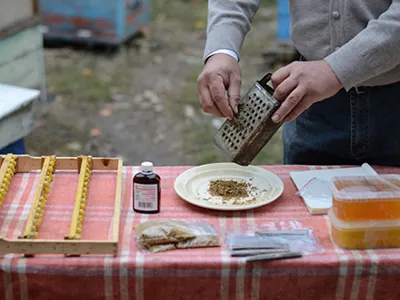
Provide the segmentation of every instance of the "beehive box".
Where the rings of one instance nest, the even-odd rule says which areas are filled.
[[[39,8],[40,14],[43,20],[45,39],[50,40],[77,42],[91,42],[99,44],[110,44],[117,45],[124,41],[147,26],[150,20],[150,12],[151,0],[100,0],[96,1],[86,0],[39,0]]]
[[[11,253],[22,253],[28,256],[36,254],[60,254],[71,255],[94,254],[117,254],[118,248],[119,225],[122,191],[122,160],[115,158],[94,158],[90,156],[70,157],[59,157],[53,156],[33,157],[25,155],[18,156],[10,154],[0,157],[0,255]]]
[[[34,128],[33,104],[38,100],[40,92],[37,90],[29,89],[6,85],[0,83],[0,150],[12,143],[28,135]]]
[[[46,99],[45,85],[46,87],[45,72],[44,54],[43,47],[43,37],[40,28],[40,20],[35,17],[31,19],[0,31],[0,83],[22,87],[41,90],[41,99]]]
[[[33,4],[32,0],[0,0],[0,31],[5,29],[29,18],[33,17],[34,13]]]
[[[277,27],[277,39],[280,41],[290,41],[290,23],[291,21],[289,7],[289,0],[279,0],[278,3]]]

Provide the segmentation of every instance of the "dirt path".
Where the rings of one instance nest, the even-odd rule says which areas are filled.
[[[113,54],[99,53],[89,50],[78,50],[70,48],[54,49],[46,49],[46,61],[48,89],[57,96],[54,102],[39,110],[44,115],[37,122],[38,127],[27,139],[28,151],[34,155],[56,154],[60,156],[69,155],[89,154],[95,156],[114,156],[123,157],[125,165],[136,165],[145,160],[151,160],[158,165],[192,165],[214,161],[224,160],[212,145],[212,135],[223,120],[206,115],[199,109],[196,83],[196,79],[202,67],[202,54],[205,41],[204,26],[206,15],[206,6],[204,1],[173,1],[174,5],[163,5],[161,1],[155,3],[156,8],[159,12],[155,17],[149,37],[135,41]],[[267,7],[260,11],[244,46],[241,61],[244,93],[265,71],[261,54],[275,35],[274,10]],[[263,162],[280,162],[280,137],[276,137],[266,154],[261,156]],[[184,12],[189,10],[195,12],[190,17]]]

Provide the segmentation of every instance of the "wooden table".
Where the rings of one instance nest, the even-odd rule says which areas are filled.
[[[400,249],[353,251],[339,249],[331,241],[329,219],[325,216],[310,216],[301,199],[295,195],[296,190],[289,176],[290,170],[305,170],[312,167],[300,166],[268,166],[267,168],[281,177],[285,185],[285,191],[279,200],[259,209],[237,212],[226,212],[210,211],[192,206],[181,200],[173,190],[174,178],[189,167],[163,167],[154,169],[162,176],[162,212],[157,215],[142,215],[133,213],[131,199],[132,177],[139,169],[135,167],[125,167],[124,171],[119,253],[117,257],[107,256],[66,257],[51,255],[24,258],[20,255],[10,254],[1,259],[0,299],[14,299],[152,299],[350,299],[400,299]],[[160,218],[193,220],[198,219],[210,222],[218,229],[223,240],[225,227],[237,230],[253,229],[262,223],[288,228],[312,228],[318,241],[323,248],[323,252],[309,255],[296,259],[246,264],[230,256],[225,244],[220,248],[199,249],[172,251],[160,254],[149,254],[138,251],[132,235],[132,226],[147,220]],[[5,203],[0,216],[1,232],[18,231],[29,209],[24,200],[31,191],[35,175],[26,175],[14,192],[18,194],[17,204],[10,206]],[[110,207],[94,207],[88,210],[85,221],[98,225],[90,230],[99,230],[109,223],[112,216]],[[50,218],[56,224],[63,219],[66,208],[61,206],[54,206],[44,218]],[[400,169],[390,168],[375,168],[380,173],[398,173]]]

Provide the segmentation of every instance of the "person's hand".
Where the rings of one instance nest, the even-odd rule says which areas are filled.
[[[237,106],[240,97],[241,77],[239,64],[234,58],[226,54],[215,54],[208,59],[203,70],[199,76],[197,82],[201,108],[206,112],[219,117],[225,117],[232,120],[237,113]]]
[[[275,113],[272,118],[274,122],[278,123],[282,121],[288,122],[293,120],[313,104],[313,103],[321,101],[336,94],[342,87],[342,85],[331,68],[323,59],[319,61],[305,62],[294,62],[277,70],[272,76],[271,81],[275,91],[273,96],[278,100],[282,102],[281,106]]]

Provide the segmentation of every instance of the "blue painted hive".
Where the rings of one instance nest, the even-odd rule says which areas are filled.
[[[45,30],[44,35],[45,39],[92,42],[102,44],[119,44],[145,28],[149,24],[151,17],[151,0],[39,0],[39,5],[40,13]]]
[[[278,14],[277,35],[277,39],[280,40],[290,40],[290,19],[289,4],[289,0],[279,0],[278,3]]]

